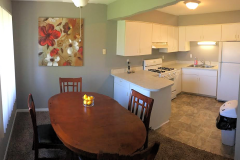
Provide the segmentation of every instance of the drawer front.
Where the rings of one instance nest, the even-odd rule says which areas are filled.
[[[206,76],[217,77],[217,71],[215,70],[199,70],[198,73],[199,76]]]
[[[201,75],[206,76],[217,77],[217,70],[208,70],[194,69],[182,69],[182,74],[185,75],[183,74],[190,75],[194,75],[203,76]]]
[[[114,83],[116,83],[120,85],[125,88],[129,88],[129,82],[126,81],[120,78],[116,77],[114,77]]]
[[[193,75],[198,75],[198,70],[196,69],[182,69],[182,74]]]

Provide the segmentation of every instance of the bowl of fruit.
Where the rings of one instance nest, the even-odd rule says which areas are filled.
[[[94,96],[89,96],[85,94],[83,97],[83,105],[86,107],[90,107],[94,106],[94,98],[95,100]]]

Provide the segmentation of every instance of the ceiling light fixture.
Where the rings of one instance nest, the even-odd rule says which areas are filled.
[[[80,38],[79,42],[81,42],[82,38],[82,33],[81,35],[82,30],[81,17],[81,8],[87,5],[87,4],[89,0],[72,0],[75,5],[75,6],[80,8]]]
[[[196,9],[201,2],[196,0],[188,0],[184,2],[188,8],[193,10]]]
[[[87,4],[89,0],[72,0],[76,7],[82,7],[86,5],[87,5]]]

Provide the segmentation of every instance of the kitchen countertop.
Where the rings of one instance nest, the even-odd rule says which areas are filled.
[[[174,68],[178,70],[183,68],[186,69],[193,69],[208,70],[218,70],[218,66],[216,65],[215,64],[213,68],[207,68],[193,67],[187,67],[192,64],[182,63],[177,63],[165,65],[164,64],[163,62],[163,66],[166,67]]]
[[[174,84],[173,81],[167,79],[161,78],[158,77],[158,74],[151,72],[142,70],[140,71],[136,71],[135,73],[127,74],[126,72],[124,73],[113,73],[111,74],[112,76],[120,78],[138,86],[139,86],[149,91],[153,91],[156,92],[166,87],[171,86]]]

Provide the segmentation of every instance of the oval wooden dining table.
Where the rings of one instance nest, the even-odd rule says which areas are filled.
[[[91,158],[95,159],[100,151],[108,153],[117,153],[127,155],[132,154],[143,146],[146,139],[146,130],[142,121],[136,116],[123,107],[115,100],[107,96],[101,94],[90,92],[84,92],[80,93],[72,92],[67,93],[63,93],[55,95],[49,99],[48,105],[49,109],[51,123],[57,135],[67,148],[79,155],[87,156]],[[93,107],[84,107],[82,98],[85,94],[95,96],[95,103]]]

